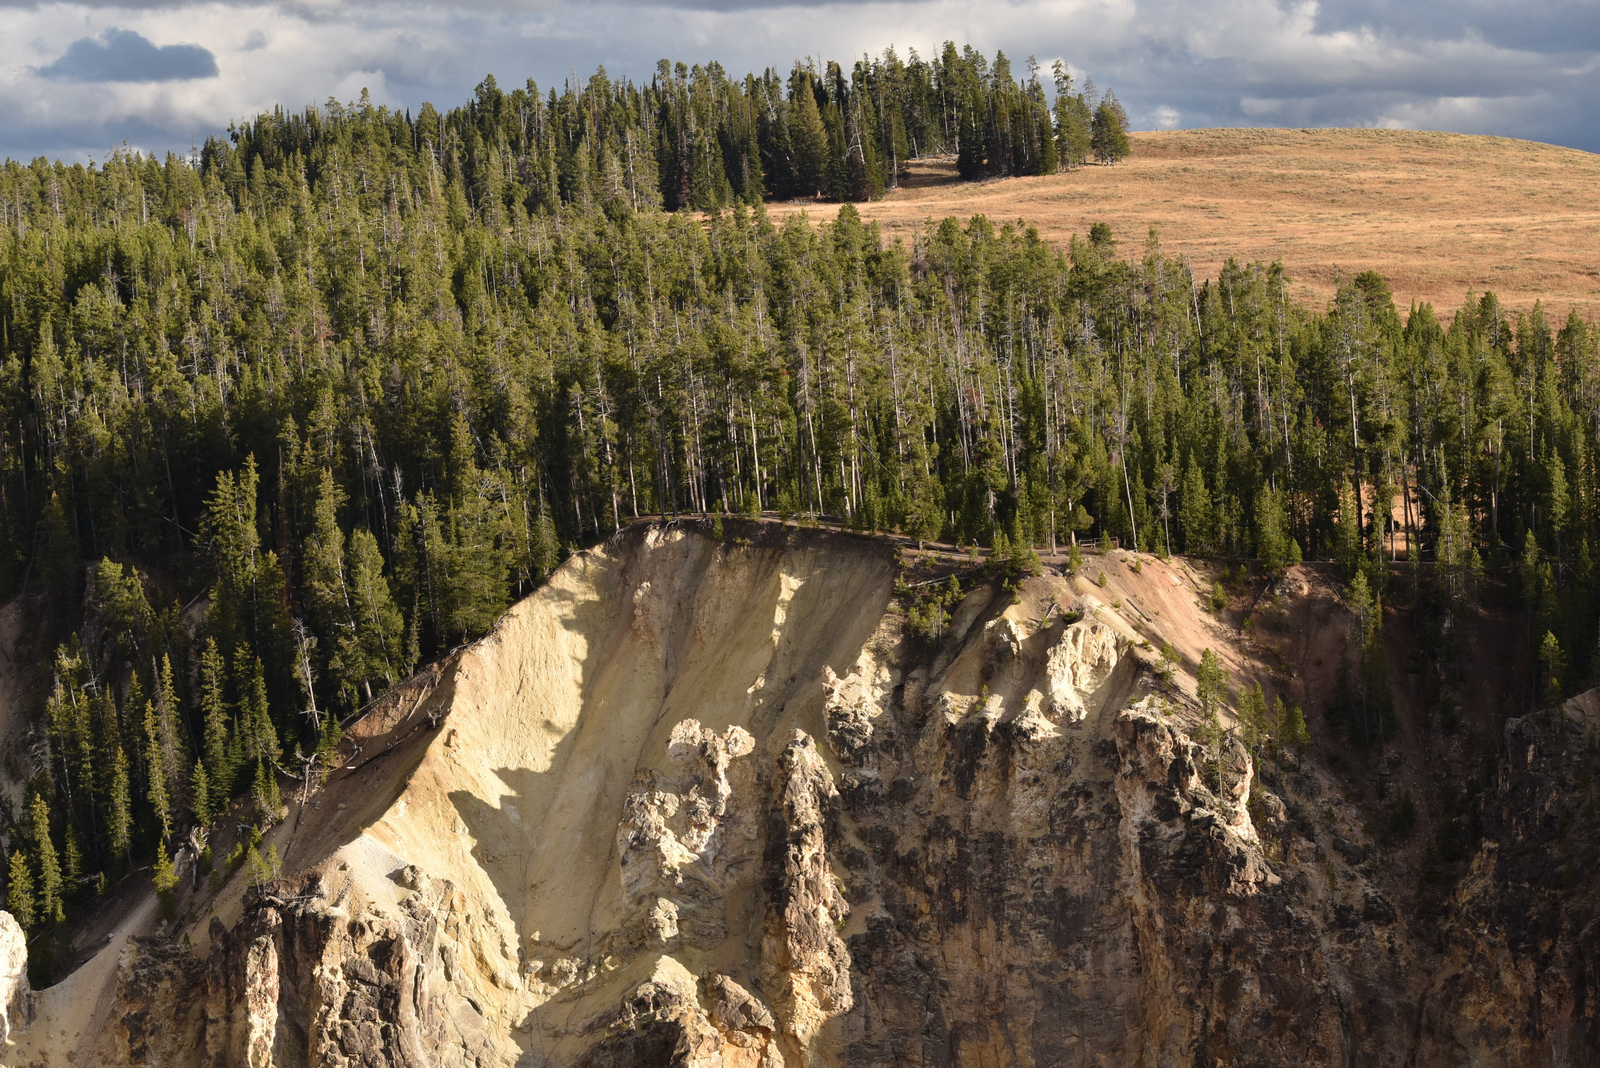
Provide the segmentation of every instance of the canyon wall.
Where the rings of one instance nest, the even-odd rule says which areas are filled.
[[[1284,747],[1266,759],[1202,728],[1192,674],[1205,647],[1242,672],[1253,654],[1199,605],[1202,586],[1184,563],[1108,554],[1073,575],[976,586],[936,640],[915,633],[895,603],[896,549],[867,539],[754,524],[726,541],[686,527],[636,527],[573,559],[484,639],[395,695],[375,728],[356,733],[341,766],[264,840],[283,860],[277,879],[188,880],[168,907],[174,919],[118,941],[114,968],[86,966],[57,988],[18,998],[41,1016],[12,1043],[12,1063],[295,1066],[1265,1065],[1582,1064],[1596,1061],[1596,898],[1591,888],[1596,698],[1505,723],[1504,758],[1481,803],[1481,846],[1440,914],[1416,913],[1418,877],[1353,810],[1339,774]],[[1273,598],[1334,641],[1344,618],[1313,571],[1300,568]],[[69,1040],[58,1025],[70,1009],[94,1021]]]

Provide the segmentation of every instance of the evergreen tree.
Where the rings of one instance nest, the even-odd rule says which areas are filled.
[[[1539,695],[1541,703],[1547,707],[1559,703],[1565,696],[1564,677],[1566,673],[1566,657],[1559,641],[1552,632],[1546,631],[1540,645],[1538,660],[1539,670]]]
[[[232,796],[236,768],[231,758],[232,738],[229,721],[229,713],[224,691],[226,666],[215,639],[208,638],[200,662],[200,703],[203,726],[203,764],[207,773],[207,808],[213,812],[221,811]]]
[[[791,97],[790,141],[793,151],[796,192],[804,197],[820,195],[827,184],[830,169],[828,136],[817,104],[811,73],[797,64],[790,79]]]
[[[211,780],[203,759],[194,764],[191,787],[191,815],[196,826],[207,827],[220,810],[213,805],[227,802],[225,798],[217,798],[214,803]]]
[[[39,924],[62,923],[65,918],[63,895],[62,874],[52,835],[49,806],[44,797],[35,793],[30,804],[30,840],[37,859],[36,914]]]
[[[145,705],[143,726],[145,735],[146,799],[151,813],[159,828],[159,836],[163,842],[171,837],[173,826],[173,809],[162,751],[162,731],[154,704],[148,700]]]
[[[354,621],[348,632],[340,637],[340,658],[347,678],[362,685],[369,701],[371,697],[370,679],[378,678],[387,684],[395,683],[404,668],[401,644],[404,639],[404,622],[393,600],[388,583],[383,574],[383,563],[376,539],[369,531],[359,527],[351,533],[349,545],[350,586]]]
[[[133,819],[128,760],[120,744],[115,750],[112,759],[112,774],[107,821],[108,849],[122,863],[127,863],[131,858]]]
[[[345,539],[337,521],[337,489],[330,470],[322,468],[313,513],[312,531],[305,541],[302,562],[305,601],[320,634],[329,638],[354,625],[345,578]]]
[[[161,775],[168,793],[173,813],[187,807],[188,793],[188,762],[182,737],[181,715],[169,656],[163,655],[156,673],[158,684],[154,709],[153,759],[159,762]]]
[[[167,845],[164,840],[157,843],[152,873],[152,883],[158,894],[165,895],[169,894],[177,887],[178,879]]]
[[[1184,476],[1179,498],[1179,524],[1183,534],[1183,547],[1186,552],[1204,554],[1215,548],[1215,529],[1214,506],[1202,471],[1191,456],[1186,459]]]
[[[1287,517],[1285,513],[1281,494],[1271,490],[1257,492],[1255,500],[1256,553],[1264,568],[1270,572],[1281,571],[1290,561],[1290,541],[1287,528]]]
[[[251,791],[251,798],[255,805],[258,818],[268,824],[275,822],[282,816],[282,801],[275,773],[265,759],[256,761],[254,778]]]
[[[38,920],[34,885],[26,851],[20,848],[13,848],[9,858],[6,901],[7,909],[25,931],[31,931]]]
[[[1208,648],[1203,651],[1196,675],[1197,687],[1197,697],[1203,717],[1210,718],[1216,716],[1226,703],[1228,696],[1229,674],[1213,651]]]
[[[275,765],[282,755],[282,745],[271,716],[266,686],[264,669],[260,659],[250,654],[248,647],[240,647],[235,656],[234,661],[240,697],[237,735],[239,750],[239,759],[246,763]]]
[[[1092,109],[1084,93],[1073,93],[1072,77],[1065,64],[1058,60],[1053,68],[1056,91],[1054,107],[1054,119],[1058,158],[1062,165],[1072,168],[1087,164],[1092,150]]]
[[[1126,130],[1128,122],[1126,114],[1114,94],[1108,93],[1094,109],[1090,136],[1091,148],[1096,158],[1103,164],[1111,164],[1127,158],[1131,150],[1130,142]]]

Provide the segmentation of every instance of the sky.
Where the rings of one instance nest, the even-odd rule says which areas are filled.
[[[355,100],[365,88],[375,103],[413,108],[428,100],[443,110],[467,100],[486,73],[507,89],[532,78],[545,89],[603,65],[612,76],[648,80],[658,59],[719,62],[734,75],[771,66],[786,71],[798,57],[849,60],[889,47],[933,57],[946,38],[1010,56],[1017,71],[1032,54],[1046,70],[1058,58],[1121,98],[1136,130],[1229,126],[1349,126],[1411,128],[1512,136],[1600,152],[1600,0],[1148,0],[896,0],[796,4],[755,0],[657,0],[646,2],[543,0],[463,0],[459,3],[214,0],[93,0],[65,3],[0,0],[0,157],[99,160],[122,144],[149,152],[181,151],[266,108]]]

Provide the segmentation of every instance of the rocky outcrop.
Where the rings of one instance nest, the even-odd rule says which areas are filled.
[[[1097,694],[1104,700],[1102,688],[1125,654],[1125,644],[1111,628],[1097,623],[1065,627],[1060,639],[1051,646],[1046,667],[1046,671],[1051,719],[1057,721],[1080,722],[1086,717]]]
[[[12,1030],[24,1028],[31,1019],[31,995],[27,972],[27,950],[25,934],[11,913],[0,910],[0,1043],[6,1042]]]
[[[1346,808],[1335,775],[1294,758],[1260,766],[1235,738],[1201,730],[1190,679],[1160,671],[1113,600],[1064,619],[1047,606],[1096,592],[1045,576],[1015,594],[979,588],[937,641],[907,634],[887,599],[892,570],[877,548],[816,537],[735,547],[660,527],[577,559],[437,679],[441,727],[392,759],[333,780],[300,835],[350,806],[349,825],[295,875],[245,892],[230,919],[141,941],[122,961],[119,1024],[125,1062],[150,1065],[783,1068],[830,1065],[1570,1065],[1595,1061],[1599,896],[1586,877],[1600,861],[1590,768],[1600,701],[1507,723],[1502,765],[1477,814],[1485,842],[1439,921],[1408,912],[1417,881]]]
[[[592,1065],[670,1064],[691,1068],[770,1068],[815,1060],[818,1030],[852,1006],[850,957],[839,931],[850,913],[828,859],[839,794],[813,740],[799,730],[770,758],[757,757],[750,734],[735,726],[720,735],[686,719],[671,731],[667,771],[638,774],[624,805],[617,837],[619,890],[632,911],[604,942],[599,968],[577,959],[563,979],[558,968],[499,993],[503,1003],[582,1005],[610,972],[653,960],[647,979],[627,987],[621,1006],[579,1027],[577,1062]],[[246,895],[243,918],[232,928],[212,920],[210,955],[203,961],[166,938],[146,940],[126,961],[121,993],[127,1063],[274,1066],[446,1066],[566,1063],[559,1058],[518,1046],[526,1031],[496,1036],[464,963],[485,935],[474,909],[450,883],[409,866],[392,874],[398,907],[359,893],[339,870],[267,885]],[[691,974],[678,957],[717,950],[750,889],[760,896],[760,942],[744,970],[771,998],[767,1000],[727,973]],[[175,1019],[161,1014],[175,1005],[193,1008]]]
[[[1504,727],[1504,754],[1494,787],[1477,813],[1484,841],[1453,898],[1441,936],[1446,950],[1423,1017],[1424,1053],[1429,1063],[1471,1062],[1490,1066],[1594,1064],[1600,1049],[1600,893],[1593,874],[1600,869],[1600,819],[1596,812],[1596,721],[1591,710],[1600,706],[1600,691],[1569,702],[1568,707],[1509,720]]]
[[[775,802],[770,812],[763,871],[766,911],[765,933],[761,945],[761,973],[767,989],[773,992],[787,1049],[804,1064],[817,1060],[812,1041],[826,1022],[853,1007],[849,952],[839,935],[851,911],[830,865],[827,829],[839,798],[833,781],[811,737],[796,729],[778,759],[778,781]]]
[[[667,948],[683,945],[709,949],[726,937],[725,911],[731,871],[749,865],[758,832],[755,771],[747,759],[755,745],[748,731],[733,725],[720,737],[691,718],[674,727],[669,745],[670,771],[661,775],[647,770],[638,774],[625,802],[616,838],[624,898],[635,910],[635,921],[623,925],[624,935],[641,935],[645,942]]]
[[[299,1065],[416,1068],[514,1062],[518,1050],[503,1036],[492,1035],[454,975],[460,941],[447,932],[459,929],[467,906],[449,883],[411,868],[395,873],[398,908],[359,898],[317,872],[298,883],[276,882],[249,892],[242,919],[231,930],[213,918],[209,956],[200,958],[169,941],[147,941],[125,963],[120,992],[127,1059],[130,1064],[172,1065],[189,1064],[290,1068]]]

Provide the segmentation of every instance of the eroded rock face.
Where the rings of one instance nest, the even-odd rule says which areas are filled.
[[[27,955],[26,938],[20,926],[10,913],[0,910],[0,1043],[5,1043],[13,1029],[25,1028],[31,1017],[30,987],[27,975]]]
[[[589,626],[627,634],[636,660],[604,681],[605,716],[623,701],[646,702],[624,764],[599,745],[566,776],[559,802],[587,811],[602,847],[587,884],[498,856],[547,833],[522,768],[491,768],[507,792],[475,810],[453,793],[437,826],[465,840],[498,819],[462,856],[494,865],[492,880],[404,866],[365,884],[330,860],[249,895],[236,925],[213,924],[209,951],[148,939],[123,961],[120,1016],[127,1063],[155,1065],[782,1068],[816,1065],[1571,1065],[1599,1062],[1600,893],[1587,877],[1599,861],[1590,812],[1591,735],[1572,718],[1532,717],[1507,724],[1504,766],[1481,815],[1488,840],[1443,922],[1429,927],[1407,916],[1403,892],[1414,876],[1386,870],[1380,845],[1355,820],[1336,818],[1328,778],[1307,767],[1282,767],[1265,779],[1240,743],[1196,741],[1197,714],[1182,689],[1143,667],[1127,629],[1093,616],[1073,622],[1009,610],[1009,597],[964,605],[950,636],[933,644],[905,637],[895,616],[802,677],[795,634],[827,638],[805,584],[819,572],[742,558],[704,580],[629,572],[614,621]],[[566,929],[531,923],[546,884],[584,895]],[[427,773],[447,777],[480,757],[457,739]],[[674,675],[699,665],[717,684],[671,700]],[[707,556],[670,533],[647,539],[640,552]],[[722,621],[706,608],[744,597],[754,622]],[[690,587],[703,591],[692,627],[681,618]],[[458,720],[462,738],[497,736]],[[515,685],[548,685],[532,668]]]
[[[1109,627],[1092,622],[1064,628],[1060,639],[1051,647],[1046,670],[1051,718],[1056,721],[1081,722],[1088,714],[1089,706],[1114,671],[1125,652],[1125,644]]]
[[[1442,935],[1446,950],[1424,1017],[1423,1053],[1428,1063],[1472,1062],[1491,1066],[1592,1064],[1600,1054],[1600,889],[1594,877],[1600,857],[1600,828],[1594,812],[1596,751],[1594,720],[1550,711],[1507,721],[1504,733],[1505,754],[1491,798],[1479,811],[1486,841],[1456,893]],[[1600,690],[1575,700],[1574,705],[1600,708]]]
[[[776,802],[770,813],[763,872],[766,889],[766,930],[761,946],[761,975],[775,997],[787,1048],[805,1062],[816,1060],[811,1042],[825,1023],[853,1007],[849,952],[839,934],[851,912],[830,865],[827,828],[838,798],[834,783],[812,739],[797,728],[779,758]]]
[[[650,979],[636,987],[621,1009],[607,1020],[606,1033],[577,1062],[588,1068],[620,1068],[655,1064],[667,1068],[779,1068],[786,1063],[776,1035],[776,1023],[767,1008],[744,988],[724,975],[713,973],[702,982],[671,957],[663,957]]]
[[[1283,952],[1300,940],[1320,938],[1313,924],[1296,931],[1282,878],[1268,864],[1243,802],[1250,785],[1249,759],[1236,747],[1209,759],[1168,712],[1167,698],[1146,690],[1126,708],[1108,707],[1105,687],[1123,688],[1114,636],[1091,621],[1044,638],[1043,679],[1018,678],[1012,692],[1044,682],[1071,710],[1054,722],[1027,701],[1013,714],[994,696],[965,710],[943,697],[925,713],[914,706],[885,710],[877,777],[846,777],[844,804],[864,845],[849,854],[849,896],[873,901],[865,927],[849,944],[863,1004],[843,1025],[854,1032],[843,1062],[853,1064],[958,1064],[1287,1063],[1297,1045],[1338,1055],[1339,1019],[1327,975],[1280,976]],[[1251,1014],[1237,1011],[1255,993]]]
[[[449,882],[406,869],[395,876],[407,893],[394,911],[370,902],[358,903],[321,876],[271,884],[248,895],[243,919],[231,930],[213,919],[209,955],[203,959],[166,940],[148,940],[126,958],[118,990],[125,1009],[120,1018],[128,1064],[193,1064],[288,1068],[302,1065],[416,1068],[514,1062],[518,1050],[505,1036],[493,1035],[454,981],[451,968],[459,943],[444,932],[458,922],[466,906]]]
[[[798,729],[776,753],[755,755],[751,735],[736,726],[719,735],[688,719],[672,730],[668,773],[639,775],[628,795],[617,833],[619,890],[635,911],[606,941],[600,969],[579,962],[566,982],[507,984],[501,1008],[535,992],[531,1002],[582,1005],[605,971],[654,958],[650,977],[629,989],[621,1005],[578,1028],[579,1062],[592,1065],[680,1065],[684,1068],[768,1068],[815,1061],[817,1032],[852,1006],[850,955],[839,930],[850,912],[830,863],[830,831],[837,818],[838,791],[812,738]],[[476,909],[447,881],[409,867],[394,873],[398,907],[358,896],[333,871],[274,883],[248,894],[243,918],[231,929],[213,920],[209,955],[203,959],[165,938],[145,940],[126,960],[120,990],[124,1056],[129,1064],[276,1066],[448,1066],[570,1063],[557,1055],[523,1048],[532,1029],[496,1034],[478,989],[464,980],[483,932],[469,929]],[[745,889],[756,889],[762,901],[743,982],[715,970],[694,975],[673,955],[714,950],[728,939],[731,903]]]
[[[734,725],[720,737],[691,718],[674,727],[669,748],[672,770],[664,775],[641,771],[628,795],[617,834],[622,889],[627,901],[636,908],[638,920],[628,925],[650,943],[666,947],[682,944],[710,949],[728,935],[723,915],[731,865],[748,862],[758,833],[755,771],[747,759],[755,745],[748,732]]]

